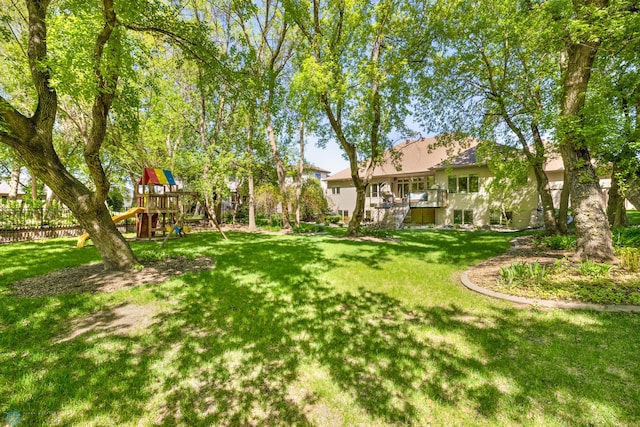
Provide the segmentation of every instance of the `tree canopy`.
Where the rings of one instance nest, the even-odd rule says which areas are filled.
[[[288,225],[289,197],[285,182],[294,164],[304,167],[304,139],[311,133],[322,142],[337,141],[349,163],[357,198],[348,232],[357,233],[364,215],[365,195],[375,169],[397,136],[407,133],[405,122],[409,115],[418,116],[426,132],[464,133],[485,141],[518,148],[535,175],[548,233],[563,232],[570,190],[581,257],[613,259],[609,224],[624,223],[623,198],[640,203],[639,153],[640,81],[638,66],[639,11],[634,2],[625,0],[467,1],[404,2],[393,0],[235,2],[230,0],[132,1],[27,0],[23,3],[0,1],[3,11],[0,33],[0,130],[2,175],[8,177],[25,167],[58,195],[90,233],[108,268],[128,268],[138,262],[110,220],[104,201],[117,199],[123,188],[131,188],[143,167],[169,167],[203,195],[208,206],[218,203],[231,192],[229,182],[246,184],[251,222],[255,224],[255,190],[277,182],[279,202]],[[543,167],[549,154],[561,153],[567,173],[565,202],[555,207]],[[598,182],[598,170],[610,171],[614,182],[607,210]],[[522,169],[522,164],[496,164],[496,175]],[[304,195],[300,181],[296,200]]]

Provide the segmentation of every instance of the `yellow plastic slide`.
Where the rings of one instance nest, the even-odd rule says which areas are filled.
[[[113,222],[116,223],[131,217],[135,216],[136,214],[144,212],[146,210],[142,207],[133,207],[122,214],[116,215],[112,217]],[[86,233],[79,237],[77,243],[77,247],[80,248],[84,247],[85,243],[90,237],[88,233]]]

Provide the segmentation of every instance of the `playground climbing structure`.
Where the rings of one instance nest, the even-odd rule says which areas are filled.
[[[180,192],[171,171],[165,169],[151,168],[145,168],[142,177],[139,182],[138,191],[136,198],[136,204],[139,209],[136,215],[136,234],[138,238],[150,238],[161,232],[164,237],[169,223],[173,224],[176,220],[176,216],[180,214],[180,197],[185,194]]]

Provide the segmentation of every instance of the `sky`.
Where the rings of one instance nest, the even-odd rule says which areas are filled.
[[[320,168],[328,170],[333,174],[342,170],[349,166],[348,162],[343,156],[343,151],[336,141],[330,141],[327,143],[325,148],[321,148],[316,145],[315,141],[310,138],[305,147],[305,157],[308,162]]]
[[[325,148],[319,148],[316,144],[317,139],[313,137],[309,137],[305,146],[305,157],[308,162],[320,168],[328,170],[333,174],[349,167],[349,164],[343,155],[343,151],[336,141],[332,140],[327,143]],[[395,145],[408,139],[416,138],[420,135],[427,137],[434,135],[428,135],[424,132],[414,131],[413,135],[390,135]],[[417,129],[420,127],[413,118],[408,118],[405,124],[410,129]]]

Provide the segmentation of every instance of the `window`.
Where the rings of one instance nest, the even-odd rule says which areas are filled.
[[[467,193],[468,191],[468,177],[464,176],[466,177],[458,177],[458,192],[463,193]]]
[[[453,216],[453,220],[454,224],[469,224],[467,225],[473,224],[473,210],[454,210]]]
[[[344,220],[346,220],[347,219],[349,215],[349,211],[347,210],[338,210],[338,215]]]
[[[331,190],[332,190],[332,194],[340,194],[340,187],[332,187]]]
[[[462,212],[464,211],[460,210],[454,210],[453,219],[454,224],[462,224],[463,217]]]
[[[417,193],[424,192],[425,188],[425,182],[424,177],[420,177],[416,178],[412,178],[411,187],[411,192],[413,193]]]
[[[457,177],[455,176],[449,176],[448,179],[448,189],[449,193],[456,193],[457,191]]]
[[[448,176],[448,189],[449,193],[477,193],[479,190],[479,180],[477,175],[471,175],[467,176]]]
[[[376,183],[374,184],[370,184],[370,197],[374,198],[375,197],[379,197],[380,191],[380,184]]]
[[[321,173],[319,172],[315,172],[315,176],[319,181],[321,178]]]
[[[410,181],[407,177],[406,179],[398,179],[397,189],[397,193],[398,197],[404,198],[408,195],[410,186]]]
[[[365,220],[370,221],[371,221],[372,217],[372,215],[371,210],[365,210]]]
[[[469,192],[474,193],[480,192],[479,191],[479,180],[477,175],[469,175]]]
[[[471,210],[464,210],[463,213],[463,220],[464,224],[473,224],[473,211]]]
[[[426,188],[430,189],[434,187],[435,185],[435,176],[431,175],[432,176],[427,176],[427,186]]]

